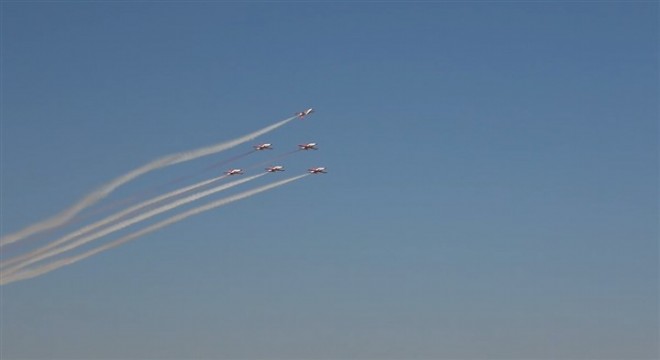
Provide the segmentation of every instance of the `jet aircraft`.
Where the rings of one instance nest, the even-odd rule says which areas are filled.
[[[252,147],[256,150],[266,150],[266,149],[270,150],[274,149],[272,148],[272,144],[268,143],[262,143],[264,144],[259,144]]]
[[[308,172],[312,174],[327,173],[325,170],[325,167],[314,167],[316,168],[312,168],[308,169]]]
[[[228,171],[224,173],[229,176],[236,175],[240,175],[244,174],[241,169],[231,169]]]
[[[279,165],[275,165],[277,166],[272,166],[265,169],[268,172],[273,172],[284,171],[284,170],[283,166]]]
[[[314,112],[314,109],[312,108],[310,108],[303,111],[294,114],[296,115],[301,119],[302,119],[306,116]]]
[[[313,143],[302,144],[298,144],[299,150],[317,150],[319,149],[315,146],[318,144],[311,142]]]

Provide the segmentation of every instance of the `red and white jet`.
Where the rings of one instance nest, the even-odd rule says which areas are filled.
[[[284,171],[284,170],[283,166],[279,165],[275,166],[272,166],[265,169],[268,172],[273,172]]]
[[[294,114],[296,115],[301,119],[310,114],[314,112],[313,108],[310,108],[300,112]]]
[[[298,145],[300,149],[298,150],[317,150],[319,149],[315,146],[318,144],[314,143],[309,143],[305,144],[300,144]]]
[[[274,149],[272,148],[272,144],[268,143],[262,143],[264,144],[259,144],[252,147],[256,150],[266,150],[266,149],[270,150]]]
[[[308,172],[312,174],[327,173],[325,170],[325,167],[314,167],[316,168],[312,168],[308,169]]]
[[[244,174],[241,169],[231,169],[228,171],[224,173],[229,176],[234,175],[240,175]]]

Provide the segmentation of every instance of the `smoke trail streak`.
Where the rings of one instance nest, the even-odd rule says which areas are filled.
[[[297,118],[297,116],[293,116],[269,126],[231,141],[221,143],[198,149],[174,154],[162,157],[133,170],[117,178],[97,189],[69,208],[48,219],[29,226],[15,233],[7,235],[0,239],[0,247],[20,240],[26,237],[39,232],[56,227],[66,222],[84,209],[99,201],[108,195],[120,186],[142,175],[157,169],[187,161],[220,152],[254,139],[259,136],[274,130]]]
[[[156,186],[138,193],[135,193],[127,198],[115,202],[94,210],[84,215],[78,215],[61,225],[68,225],[72,223],[79,222],[97,213],[123,205],[145,197],[156,192],[166,186],[170,186],[184,181],[192,177],[217,167],[223,164],[227,164],[238,160],[255,152],[255,149],[247,152],[219,162],[210,167],[207,167],[197,173],[185,175],[174,179],[162,185]]]
[[[20,269],[34,263],[76,248],[104,236],[120,230],[137,223],[145,220],[162,213],[202,198],[255,179],[267,174],[265,172],[206,190],[197,193],[143,213],[113,225],[72,242],[36,256],[31,257],[16,265],[3,271],[10,275]]]
[[[0,269],[25,260],[31,258],[38,256],[49,250],[67,242],[68,241],[77,237],[96,230],[103,226],[113,222],[146,207],[165,200],[197,189],[222,179],[228,175],[223,175],[210,179],[179,189],[170,192],[165,194],[142,202],[122,211],[116,213],[92,224],[86,226],[59,239],[29,253],[8,259],[0,263]]]
[[[222,199],[217,200],[208,204],[200,206],[179,214],[127,235],[107,244],[98,247],[81,254],[60,260],[38,267],[20,272],[8,278],[4,275],[0,277],[0,285],[5,285],[9,283],[34,277],[50,272],[64,266],[70,265],[91,256],[118,246],[122,244],[185,219],[191,216],[243,199],[288,183],[300,179],[310,174],[303,174],[301,175],[275,182]]]

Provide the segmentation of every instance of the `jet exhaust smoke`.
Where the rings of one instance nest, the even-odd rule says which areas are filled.
[[[125,228],[129,226],[145,220],[162,213],[202,198],[255,179],[267,174],[261,173],[207,190],[203,191],[197,193],[143,213],[111,226],[66,245],[60,247],[47,252],[39,251],[39,255],[31,256],[20,263],[3,271],[10,275],[20,269],[34,263],[73,249],[86,244],[94,240]],[[64,243],[63,239],[69,239],[72,237],[66,236],[48,245],[50,249],[60,244]]]
[[[113,222],[146,207],[165,200],[197,189],[227,177],[223,175],[214,178],[199,182],[195,184],[179,189],[170,192],[165,194],[142,202],[122,211],[116,213],[92,224],[86,226],[40,248],[26,254],[8,259],[0,263],[0,269],[39,255],[72,239],[90,232],[95,231],[103,226]]]
[[[2,275],[0,278],[0,285],[5,285],[9,283],[34,277],[44,274],[57,269],[63,266],[70,265],[76,262],[104,251],[118,246],[122,244],[185,219],[189,217],[257,194],[289,183],[309,175],[308,173],[275,182],[222,199],[217,200],[208,204],[197,207],[159,222],[109,243],[75,256],[63,259],[38,267],[20,272],[16,274]]]
[[[254,139],[259,136],[274,130],[297,118],[296,115],[239,138],[229,141],[194,150],[174,154],[162,157],[133,170],[117,178],[97,189],[69,208],[48,219],[29,226],[15,233],[7,235],[0,239],[0,247],[15,242],[32,235],[64,224],[86,208],[106,197],[116,189],[122,185],[140,176],[157,169],[202,157],[220,152]]]

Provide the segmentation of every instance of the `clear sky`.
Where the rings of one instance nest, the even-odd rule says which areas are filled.
[[[109,180],[158,157],[232,139],[291,116],[293,112],[315,106],[317,113],[229,151],[151,173],[117,190],[105,203],[164,186],[180,176],[189,176],[188,183],[217,175],[198,170],[246,152],[256,142],[272,142],[276,150],[247,156],[224,167],[251,167],[310,140],[319,143],[320,151],[297,153],[280,160],[287,172],[262,177],[238,191],[304,172],[309,166],[327,166],[329,174],[313,176],[200,215],[62,269],[1,287],[1,359],[132,359],[163,358],[247,359],[654,359],[658,357],[658,2],[251,2],[2,2],[1,234],[9,234],[57,213]],[[6,258],[26,245],[18,244],[1,255]]]

